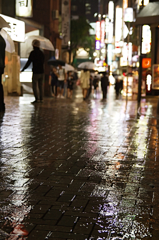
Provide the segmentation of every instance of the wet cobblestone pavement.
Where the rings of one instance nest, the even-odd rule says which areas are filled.
[[[101,239],[115,240],[126,239],[159,239],[159,144],[158,135],[159,119],[156,115],[156,98],[142,100],[140,111],[138,115],[136,101],[128,101],[127,106],[125,100],[115,100],[113,93],[110,93],[106,102],[102,102],[99,98],[83,102],[81,98],[76,98],[72,100],[46,98],[43,104],[31,105],[33,97],[25,95],[21,97],[5,97],[6,111],[4,115],[0,114],[0,214],[0,240],[45,240],[59,240],[66,239],[70,240]]]

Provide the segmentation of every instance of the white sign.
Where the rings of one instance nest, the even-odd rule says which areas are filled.
[[[25,23],[22,21],[0,14],[1,18],[2,16],[10,26],[12,28],[4,28],[10,36],[11,37],[13,41],[22,42],[24,42],[25,38]]]
[[[145,54],[150,52],[151,50],[151,30],[149,25],[144,25],[142,28],[142,40],[143,38],[142,45],[142,53]]]
[[[63,37],[62,42],[62,46],[68,46],[68,42],[70,41],[70,0],[62,0],[62,35]]]
[[[115,30],[115,40],[117,44],[122,38],[122,8],[117,7],[116,10],[116,15]]]
[[[112,23],[114,20],[114,2],[112,1],[111,0],[108,4],[108,14],[109,18],[111,21]]]
[[[16,14],[17,16],[26,17],[32,17],[32,7],[33,1],[31,0],[16,0]]]
[[[108,39],[108,43],[113,43],[113,22],[109,22],[109,32]]]
[[[126,8],[124,12],[124,21],[127,22],[133,22],[133,8]]]

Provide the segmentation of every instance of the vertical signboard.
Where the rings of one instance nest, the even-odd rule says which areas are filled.
[[[101,22],[101,47],[105,46],[105,22],[103,19]]]
[[[122,10],[122,8],[117,7],[116,10],[116,14],[115,29],[115,39],[116,43],[117,43],[122,40],[122,13],[123,15]]]
[[[101,46],[101,28],[100,21],[97,21],[96,24],[96,45],[95,46],[96,50],[100,50]]]
[[[154,64],[153,67],[152,71],[153,71],[152,87],[153,89],[157,89],[158,91],[159,87],[159,64]]]
[[[150,52],[151,50],[151,30],[149,25],[143,25],[142,30],[142,40],[143,38],[142,43],[142,53],[145,54]]]
[[[70,0],[62,0],[62,33],[63,37],[62,42],[62,46],[68,46],[68,42],[70,41]]]
[[[32,12],[32,8],[33,0],[16,0],[16,16],[25,17],[31,17],[33,16]]]

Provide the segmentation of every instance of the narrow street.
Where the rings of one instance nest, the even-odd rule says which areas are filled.
[[[6,111],[4,115],[0,114],[0,234],[0,240],[53,240],[60,240],[64,239],[71,240],[97,240],[148,239],[159,240],[159,142],[158,138],[159,118],[156,114],[157,97],[150,97],[142,100],[139,112],[136,101],[127,101],[120,99],[115,99],[114,89],[110,89],[106,101],[101,101],[99,93],[96,97],[83,102],[79,88],[75,93],[73,99],[63,99],[45,98],[44,103],[30,104],[34,99],[32,95],[24,95],[20,97],[5,97]]]

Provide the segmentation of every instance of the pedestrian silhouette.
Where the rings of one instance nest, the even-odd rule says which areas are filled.
[[[44,66],[44,54],[40,49],[40,43],[39,41],[35,39],[32,43],[33,49],[30,54],[28,60],[25,65],[21,71],[22,72],[29,67],[30,64],[33,63],[33,71],[32,82],[33,92],[35,97],[35,101],[31,102],[33,103],[37,103],[39,99],[41,103],[43,100],[43,90]]]

